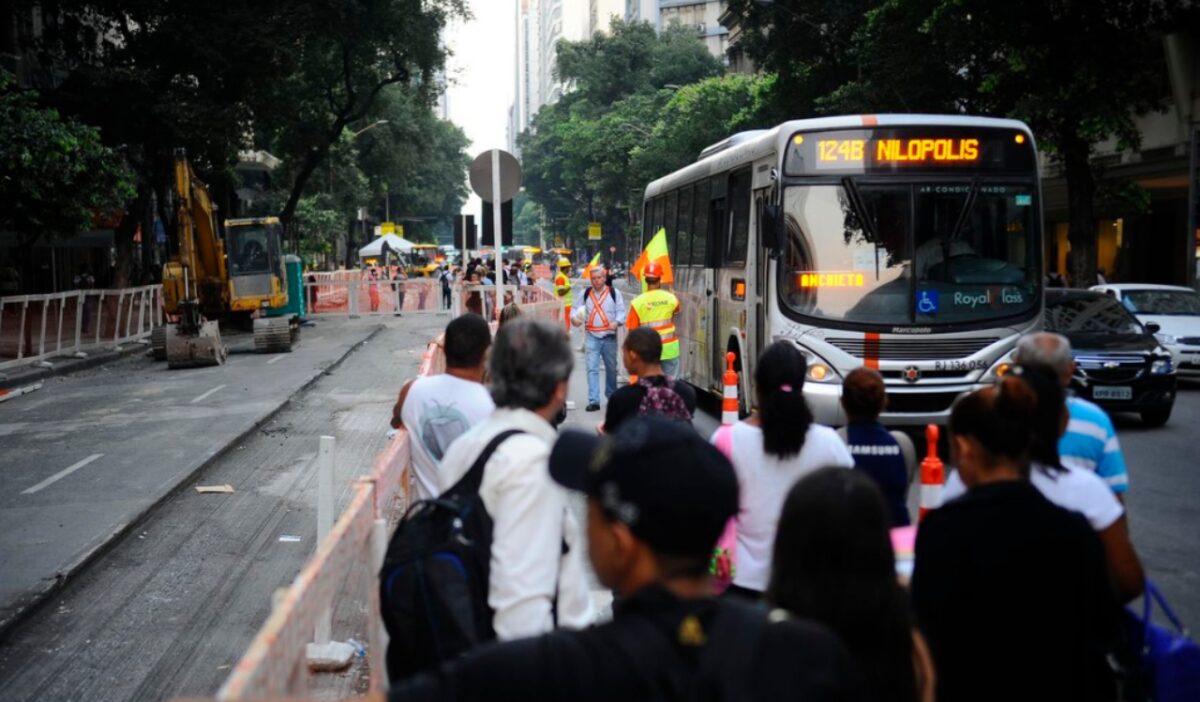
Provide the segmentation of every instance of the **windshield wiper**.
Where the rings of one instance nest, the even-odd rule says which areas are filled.
[[[976,200],[980,189],[980,181],[977,179],[973,179],[968,194],[958,218],[950,234],[946,239],[947,243],[957,240],[964,226]]]
[[[859,223],[874,247],[875,278],[879,280],[879,238],[873,222],[869,216],[857,184],[852,177],[842,177],[842,185],[846,192],[851,205],[858,216]]]

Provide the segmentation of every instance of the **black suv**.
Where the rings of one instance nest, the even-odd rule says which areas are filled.
[[[1169,420],[1176,394],[1176,375],[1171,353],[1161,347],[1153,335],[1158,325],[1144,326],[1115,299],[1103,293],[1079,290],[1048,289],[1046,293],[1045,328],[1068,338],[1072,346],[1077,368],[1072,384],[1078,396],[1089,399],[1109,411],[1138,412],[1146,425],[1161,426]]]

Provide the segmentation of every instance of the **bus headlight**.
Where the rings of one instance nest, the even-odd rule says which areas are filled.
[[[792,340],[789,341],[802,353],[806,361],[806,382],[821,383],[840,383],[840,377],[837,371],[828,363],[811,351]]]
[[[815,361],[807,364],[806,380],[812,382],[826,382],[832,377],[836,375],[832,369],[827,365],[819,361]]]
[[[1001,357],[987,372],[981,379],[982,382],[991,382],[998,381],[1007,375],[1012,369],[1014,365],[1011,353]]]

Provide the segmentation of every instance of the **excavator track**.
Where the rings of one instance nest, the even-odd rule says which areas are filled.
[[[288,315],[279,317],[266,317],[254,319],[253,327],[255,351],[259,353],[267,353],[290,352],[298,334],[298,325],[295,315]]]
[[[152,329],[150,338],[151,344],[151,356],[154,360],[159,361],[167,360],[167,353],[166,340],[167,328],[165,324]]]

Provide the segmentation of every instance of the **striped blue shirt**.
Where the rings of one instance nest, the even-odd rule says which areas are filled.
[[[1113,424],[1103,409],[1091,402],[1077,397],[1070,397],[1067,402],[1069,413],[1069,422],[1066,432],[1060,439],[1058,447],[1061,460],[1063,464],[1093,471],[1102,478],[1116,494],[1128,491],[1129,479],[1125,462]]]

